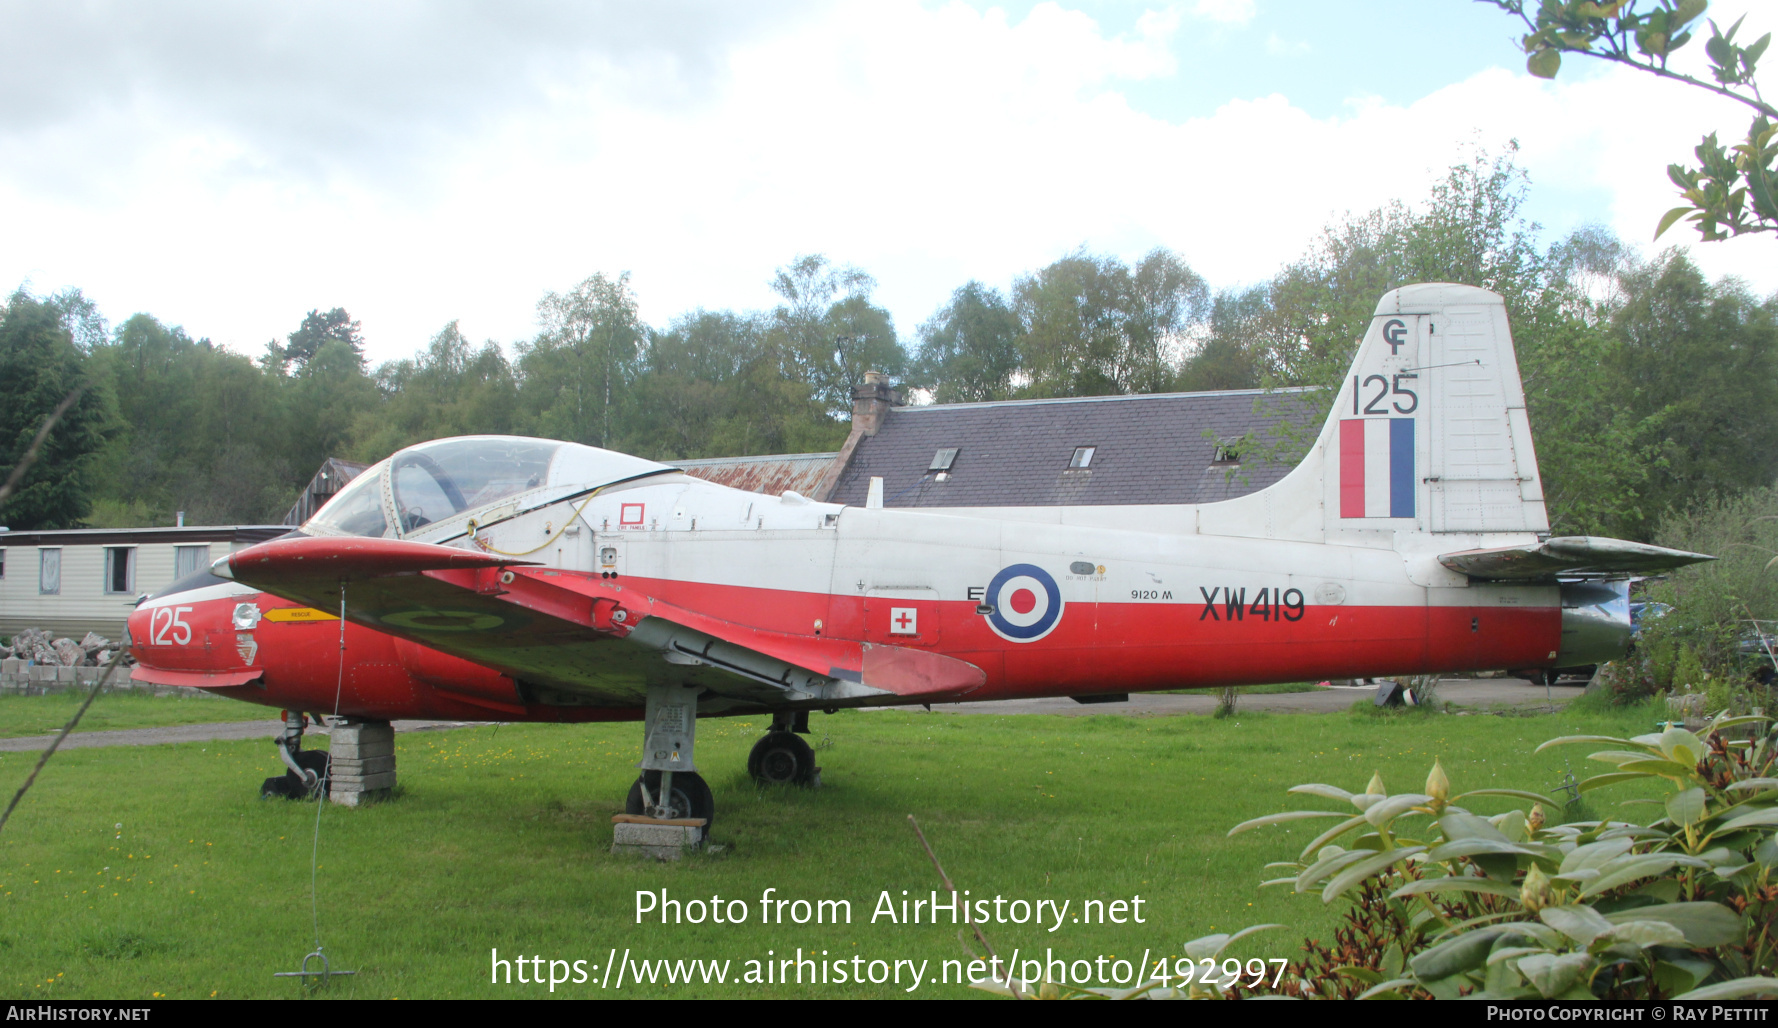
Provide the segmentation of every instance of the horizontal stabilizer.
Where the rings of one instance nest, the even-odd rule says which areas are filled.
[[[1712,556],[1622,540],[1599,537],[1576,536],[1551,538],[1537,544],[1459,551],[1438,556],[1439,562],[1446,567],[1475,579],[1515,581],[1555,579],[1558,575],[1581,577],[1623,577],[1663,572],[1694,563],[1717,559]]]

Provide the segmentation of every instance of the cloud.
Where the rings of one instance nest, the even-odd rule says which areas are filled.
[[[493,26],[462,9],[389,6],[336,16],[364,38],[322,63],[334,69],[410,45],[437,53],[391,57],[427,85],[382,85],[366,70],[341,86],[292,57],[268,72],[237,55],[206,71],[141,52],[198,54],[223,39],[163,45],[118,32],[109,54],[152,70],[118,72],[67,98],[54,116],[18,117],[0,127],[0,210],[8,220],[0,283],[83,287],[115,319],[140,309],[247,351],[292,329],[310,307],[344,306],[363,321],[373,359],[404,356],[453,317],[472,335],[514,341],[535,332],[535,298],[595,272],[631,272],[647,319],[658,325],[691,308],[769,307],[772,268],[811,251],[868,269],[905,334],[970,277],[1000,286],[1080,245],[1134,259],[1156,245],[1176,249],[1217,286],[1260,281],[1300,254],[1328,220],[1397,199],[1416,200],[1475,145],[1520,139],[1539,218],[1558,231],[1595,219],[1640,243],[1672,201],[1663,170],[1712,126],[1740,135],[1747,121],[1730,107],[1627,71],[1541,83],[1516,70],[1490,70],[1404,105],[1370,98],[1318,119],[1281,94],[1228,101],[1205,117],[1170,122],[1134,108],[1122,92],[1133,82],[1166,82],[1178,72],[1179,19],[1163,10],[1117,35],[1085,13],[1045,2],[1018,19],[1000,9],[878,1],[772,11],[758,21],[673,26],[666,15],[563,43],[582,16],[539,4],[525,24]],[[1765,252],[1734,243],[1694,249],[1711,271],[1740,269],[1769,291],[1778,281]],[[280,7],[307,46],[323,44],[325,23]],[[257,44],[261,55],[295,52],[289,41]],[[469,36],[495,35],[478,64]]]

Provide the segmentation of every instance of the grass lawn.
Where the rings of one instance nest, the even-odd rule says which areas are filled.
[[[944,961],[962,957],[956,926],[871,921],[880,893],[926,899],[938,883],[906,822],[915,813],[959,888],[978,898],[1069,901],[1068,918],[1087,900],[1142,899],[1143,924],[988,925],[988,937],[1003,957],[1052,950],[1067,959],[1177,954],[1184,939],[1267,921],[1289,925],[1238,945],[1239,957],[1295,957],[1304,935],[1328,936],[1333,915],[1316,897],[1257,887],[1266,861],[1294,857],[1308,830],[1271,828],[1225,839],[1228,828],[1251,816],[1320,803],[1283,794],[1290,784],[1319,780],[1358,790],[1377,769],[1392,791],[1418,790],[1435,753],[1442,756],[1455,790],[1495,786],[1551,790],[1568,760],[1585,775],[1584,747],[1532,756],[1536,743],[1559,734],[1647,732],[1653,716],[1637,711],[1498,717],[1239,714],[1236,718],[845,713],[813,720],[825,785],[819,791],[755,790],[744,773],[746,753],[764,726],[758,718],[702,721],[698,757],[718,802],[713,840],[727,849],[669,866],[609,856],[610,820],[634,775],[639,725],[504,726],[399,735],[400,795],[385,804],[320,812],[319,929],[334,967],[360,972],[332,984],[326,995],[405,998],[550,996],[549,986],[490,984],[491,954],[585,961],[591,983],[558,985],[559,996],[901,996],[912,982],[856,985],[736,985],[752,960],[814,953],[819,960],[930,960],[917,996],[982,995],[936,981]],[[315,805],[257,799],[259,780],[282,769],[266,741],[79,749],[59,753],[0,837],[0,996],[11,998],[294,997],[300,986],[271,973],[295,969],[314,943],[308,886]],[[597,987],[612,950],[633,959],[728,959],[730,984]],[[671,899],[746,900],[744,924],[637,924],[636,892],[665,890]],[[850,900],[851,924],[761,924],[761,894],[787,900]],[[38,755],[0,753],[0,794],[10,796]]]
[[[79,732],[251,720],[277,720],[278,710],[266,706],[221,700],[206,694],[156,696],[133,693],[105,693],[96,698],[75,730]],[[60,731],[85,698],[84,690],[34,696],[0,695],[0,739],[48,734]]]

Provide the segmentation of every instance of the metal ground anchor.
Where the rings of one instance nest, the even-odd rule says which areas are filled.
[[[341,971],[331,971],[330,963],[322,951],[322,946],[303,957],[300,971],[293,972],[275,972],[273,977],[302,977],[304,986],[313,987],[325,985],[330,977],[336,976],[355,975],[356,971],[349,970]],[[320,970],[310,970],[310,961],[318,958],[322,965]],[[318,978],[312,984],[308,978]]]

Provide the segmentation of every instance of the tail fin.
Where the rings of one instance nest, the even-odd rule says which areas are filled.
[[[1487,534],[1547,532],[1549,528],[1519,373],[1503,301],[1497,294],[1471,286],[1419,283],[1384,295],[1315,445],[1291,474],[1259,493],[1199,508],[1199,530],[1204,533],[1339,542],[1387,542],[1402,532]]]

